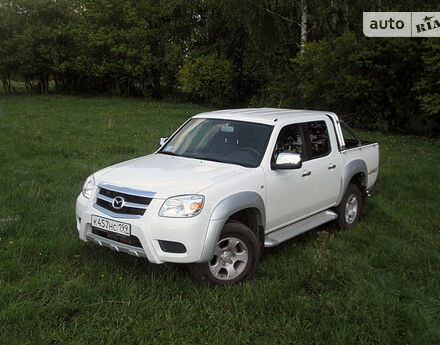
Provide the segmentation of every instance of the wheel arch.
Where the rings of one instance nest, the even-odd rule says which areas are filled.
[[[255,232],[258,238],[264,239],[264,231],[266,223],[266,215],[264,202],[260,194],[252,191],[246,191],[233,194],[220,201],[214,209],[211,215],[206,235],[205,237],[203,250],[199,262],[206,262],[211,260],[216,245],[223,227],[228,220],[233,220],[243,222]]]
[[[245,225],[252,230],[260,241],[264,243],[264,231],[265,227],[264,227],[261,213],[258,208],[253,207],[251,208],[246,208],[238,211],[234,213],[227,218],[226,223],[231,222],[239,222]]]
[[[344,169],[341,175],[341,187],[338,199],[336,204],[339,205],[350,183],[356,184],[360,189],[363,201],[365,200],[366,195],[367,177],[368,179],[367,166],[364,160],[359,159],[355,159],[347,164]]]

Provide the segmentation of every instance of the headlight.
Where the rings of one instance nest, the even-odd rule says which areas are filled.
[[[93,174],[89,176],[85,181],[82,192],[83,196],[89,199],[91,195],[91,193],[95,186],[95,179]]]
[[[159,216],[166,217],[174,217],[181,218],[193,217],[197,215],[201,212],[204,205],[204,197],[200,195],[183,195],[181,196],[173,197],[166,200],[162,206],[159,212]]]

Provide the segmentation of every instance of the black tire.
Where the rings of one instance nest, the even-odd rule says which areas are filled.
[[[362,201],[362,197],[358,187],[354,184],[350,183],[339,206],[335,210],[338,215],[336,222],[339,228],[346,229],[355,226],[358,221],[361,209]]]
[[[216,253],[210,262],[194,264],[189,265],[189,269],[192,275],[197,279],[210,285],[233,285],[251,278],[255,273],[260,256],[260,242],[254,232],[242,223],[234,222],[224,224],[223,229],[218,241]]]
[[[263,256],[265,247],[264,246],[264,235],[262,235],[263,238],[258,241],[260,245],[260,251],[259,260],[261,260]],[[235,223],[244,224],[239,221],[234,219],[230,219],[232,220],[228,220],[228,223]],[[259,235],[258,237],[260,237]]]

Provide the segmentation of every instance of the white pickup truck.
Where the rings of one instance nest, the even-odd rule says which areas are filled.
[[[332,112],[261,108],[226,110],[202,113],[190,118],[170,138],[161,138],[161,146],[155,153],[111,166],[96,172],[87,178],[76,202],[76,222],[80,240],[87,241],[138,257],[146,258],[152,263],[187,263],[195,276],[212,284],[235,284],[251,277],[254,273],[264,248],[276,245],[327,222],[334,221],[342,228],[354,226],[358,220],[362,204],[374,187],[378,175],[379,147],[377,143],[363,141]]]

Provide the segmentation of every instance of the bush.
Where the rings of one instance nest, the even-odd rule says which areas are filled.
[[[265,90],[264,99],[270,104],[277,106],[335,111],[353,125],[357,127],[384,130],[399,130],[423,133],[434,133],[436,128],[431,115],[438,112],[439,87],[437,82],[439,73],[438,55],[431,46],[423,56],[421,41],[395,38],[385,39],[358,38],[352,33],[348,31],[334,40],[321,40],[308,43],[303,54],[298,54],[292,61],[289,72],[281,78],[274,76],[273,81]],[[416,84],[419,92],[420,105],[413,89]],[[423,61],[428,72],[423,73],[421,81],[417,83],[423,70]]]
[[[435,39],[429,39],[424,42],[424,50],[422,54],[423,66],[424,67],[423,72],[419,80],[414,87],[414,91],[417,92],[417,97],[420,102],[422,110],[429,115],[439,117],[440,115],[440,43]]]
[[[234,65],[230,60],[222,58],[215,54],[205,56],[202,56],[186,62],[178,74],[178,79],[181,85],[183,92],[187,94],[193,100],[198,101],[202,101],[206,103],[211,103],[218,106],[226,103],[236,94],[233,86],[234,70]]]

